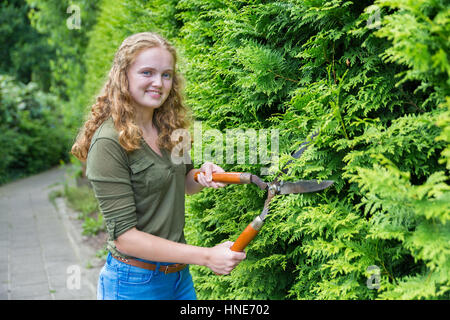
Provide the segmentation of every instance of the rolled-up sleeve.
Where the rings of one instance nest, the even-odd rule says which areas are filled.
[[[100,210],[103,215],[107,231],[109,236],[109,240],[115,240],[123,233],[137,225],[136,206],[129,172],[127,156],[117,141],[107,138],[100,138],[92,142],[87,158],[86,169],[86,174],[93,188],[96,197],[98,201]]]

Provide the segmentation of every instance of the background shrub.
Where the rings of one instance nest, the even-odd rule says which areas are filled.
[[[0,75],[0,145],[3,155],[0,160],[0,183],[22,176],[39,172],[59,164],[61,160],[68,161],[68,142],[70,138],[65,130],[61,125],[62,119],[59,102],[55,96],[43,92],[38,89],[37,85],[31,82],[26,85],[14,80],[11,76]]]

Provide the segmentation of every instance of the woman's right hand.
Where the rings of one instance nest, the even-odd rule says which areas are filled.
[[[222,275],[229,274],[240,262],[246,258],[245,252],[235,252],[230,249],[234,242],[228,241],[207,249],[209,249],[209,256],[208,263],[205,265],[217,274]]]

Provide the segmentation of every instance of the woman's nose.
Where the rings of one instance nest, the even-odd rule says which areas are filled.
[[[152,85],[154,86],[161,87],[162,85],[162,75],[156,74],[153,78]]]

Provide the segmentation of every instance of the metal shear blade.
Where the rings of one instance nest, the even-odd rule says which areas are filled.
[[[280,182],[279,189],[277,194],[290,194],[307,193],[319,191],[327,188],[335,182],[331,180],[324,180],[320,182],[317,180],[301,180],[297,182]]]

